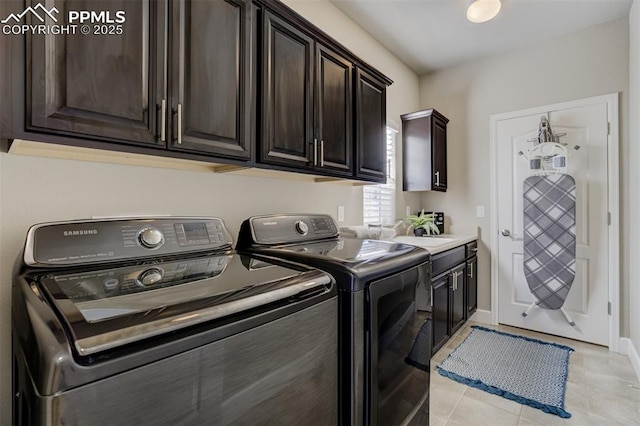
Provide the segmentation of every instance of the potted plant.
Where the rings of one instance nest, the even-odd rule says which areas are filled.
[[[419,236],[435,234],[439,234],[439,230],[434,221],[434,214],[426,214],[423,208],[419,215],[410,215],[404,219],[412,226],[413,230],[415,236]]]

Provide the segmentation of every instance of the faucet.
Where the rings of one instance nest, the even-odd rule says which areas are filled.
[[[405,235],[409,236],[409,232],[411,228],[411,227],[407,225],[405,221],[401,219],[394,225],[393,224],[393,229],[397,231],[401,226],[405,228]]]

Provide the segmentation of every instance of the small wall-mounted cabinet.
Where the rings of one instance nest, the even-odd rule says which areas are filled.
[[[402,115],[403,151],[403,191],[425,191],[430,190],[443,192],[447,190],[447,124],[449,120],[443,115],[434,109],[420,111]]]

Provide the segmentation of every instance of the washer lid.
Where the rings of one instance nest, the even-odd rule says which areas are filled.
[[[205,322],[232,315],[301,294],[330,291],[333,281],[331,277],[319,271],[309,270],[299,271],[248,257],[229,252],[215,255],[93,271],[53,274],[40,278],[40,285],[62,317],[75,349],[82,357]]]
[[[380,261],[404,255],[415,250],[414,246],[405,244],[376,240],[342,238],[334,240],[290,245],[277,246],[278,249],[287,252],[294,252],[302,254],[323,256],[339,262],[353,266]]]
[[[358,291],[364,289],[368,283],[373,280],[399,272],[429,261],[430,257],[429,251],[416,246],[400,243],[376,240],[338,238],[338,239],[303,243],[269,246],[254,245],[249,247],[237,247],[241,251],[279,258],[297,262],[324,270],[334,277],[340,290],[351,291]]]

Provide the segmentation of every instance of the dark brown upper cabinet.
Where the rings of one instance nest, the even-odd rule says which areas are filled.
[[[97,16],[117,16],[115,11],[124,11],[126,19],[121,25],[89,25],[90,34],[26,35],[0,39],[0,89],[11,105],[0,113],[0,138],[11,141],[18,139],[229,164],[218,171],[227,171],[241,166],[300,172],[333,179],[342,178],[384,183],[386,171],[385,92],[392,81],[278,0],[51,0],[47,7],[55,7],[62,15],[71,10],[97,11]],[[35,0],[0,1],[3,17],[37,4]],[[24,17],[26,24],[34,18]]]
[[[317,157],[315,162],[316,168],[328,171],[333,174],[349,177],[353,174],[353,128],[352,101],[353,97],[352,82],[352,63],[324,46],[317,44],[316,53],[316,108],[315,112]]]
[[[403,144],[403,191],[420,191],[431,190],[443,192],[447,190],[447,124],[449,120],[433,108],[407,114],[401,116],[402,122]]]
[[[250,1],[240,0],[218,0],[214,1],[171,1],[172,14],[170,93],[170,117],[165,118],[171,125],[170,149],[210,153],[240,159],[251,159],[250,125],[251,85],[251,60],[250,51],[252,14]]]
[[[311,37],[287,22],[269,12],[265,12],[263,24],[262,101],[262,136],[260,161],[264,163],[302,168],[312,168],[316,150],[313,142],[313,93],[312,89],[314,41]]]
[[[375,182],[386,182],[387,167],[386,144],[386,84],[363,70],[357,68],[356,75],[356,112],[355,116],[356,126],[356,177]]]
[[[142,1],[58,0],[55,5],[60,10],[109,10],[113,15],[116,10],[124,10],[126,18],[121,34],[98,35],[32,36],[27,42],[27,51],[32,63],[27,85],[30,101],[27,105],[28,129],[128,144],[168,147],[172,150],[199,153],[238,160],[250,160],[252,150],[250,122],[251,90],[251,54],[250,50],[252,22],[251,2],[246,0],[192,1]]]
[[[56,35],[32,35],[27,37],[26,52],[29,59],[26,76],[27,89],[25,126],[27,130],[63,135],[67,135],[154,146],[165,145],[158,137],[160,102],[164,95],[163,65],[165,61],[163,46],[164,36],[164,8],[160,2],[150,1],[135,1],[57,0],[48,7],[55,6],[59,11],[74,10],[107,10],[113,16],[117,10],[125,10],[126,20],[121,26],[122,34],[95,34],[91,25],[91,34]],[[106,32],[110,32],[110,26],[105,25]]]
[[[348,60],[314,41],[311,36],[273,14],[264,13],[262,81],[263,85],[261,162],[332,175],[352,177],[352,94],[351,78],[353,65]]]

